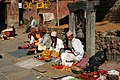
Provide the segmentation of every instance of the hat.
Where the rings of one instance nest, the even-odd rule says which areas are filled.
[[[73,33],[70,29],[67,33],[67,36],[69,36],[73,34]]]
[[[51,36],[56,37],[57,36],[57,32],[53,31],[52,33],[51,31]]]

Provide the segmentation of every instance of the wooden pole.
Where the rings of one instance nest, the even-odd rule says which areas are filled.
[[[59,26],[59,4],[58,0],[56,1],[56,5],[57,17],[57,26]]]

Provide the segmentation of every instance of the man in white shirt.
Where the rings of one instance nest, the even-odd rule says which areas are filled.
[[[67,33],[67,37],[71,44],[72,48],[71,50],[67,50],[63,53],[61,55],[62,65],[67,66],[74,66],[75,65],[83,58],[84,54],[84,47],[79,39],[73,37],[73,32],[69,30]]]
[[[60,49],[63,48],[64,48],[63,41],[61,39],[57,38],[57,32],[53,31],[52,33],[51,31],[51,38],[52,42],[49,50],[51,51],[60,52]]]

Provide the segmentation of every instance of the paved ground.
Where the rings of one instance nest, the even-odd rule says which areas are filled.
[[[30,56],[19,58],[19,59],[12,56],[7,53],[8,52],[12,51],[17,50],[19,44],[20,45],[24,44],[24,41],[28,40],[27,35],[28,34],[23,34],[24,30],[24,28],[19,28],[21,29],[17,29],[17,32],[18,36],[13,40],[3,40],[5,41],[0,40],[0,54],[4,56],[2,57],[4,58],[0,59],[0,80],[43,80],[43,79],[39,73],[31,69],[25,69],[17,66],[14,64],[18,62],[19,61],[23,61],[21,60],[27,59],[32,57],[34,56]],[[44,80],[49,80],[49,79],[44,77]]]
[[[12,56],[7,53],[8,52],[12,51],[17,50],[18,46],[24,44],[24,41],[30,40],[27,38],[27,34],[23,34],[24,30],[24,28],[19,28],[21,29],[17,29],[17,32],[18,36],[13,40],[9,40],[1,41],[0,39],[0,54],[4,56],[2,57],[4,58],[0,59],[0,80],[44,80],[42,79],[47,80],[53,80],[47,77],[41,77],[41,76],[37,71],[30,69],[26,69],[19,67],[15,65],[14,64],[25,59],[27,59],[33,57],[33,56],[34,55],[20,58],[19,59]],[[116,68],[115,66],[116,64],[117,68],[120,68],[119,65],[120,67],[120,64],[119,64],[115,62],[114,61],[114,65],[112,62],[110,64],[106,64],[109,62],[106,62],[105,64],[100,67],[103,69],[107,69],[105,70],[109,69],[107,70],[111,69],[115,69]],[[107,67],[110,66],[112,67]],[[113,65],[111,65],[112,63]]]

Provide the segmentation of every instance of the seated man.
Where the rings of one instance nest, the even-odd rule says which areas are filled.
[[[40,36],[41,34],[41,38],[39,40],[38,46],[38,50],[41,51],[47,49],[49,49],[51,44],[51,39],[49,34],[47,33],[46,32],[46,28],[43,28],[41,31]]]
[[[36,53],[38,45],[35,44],[38,43],[40,38],[41,38],[40,33],[40,29],[39,31],[38,27],[34,27],[36,28],[31,28],[30,31],[31,31],[28,35],[29,40],[30,38],[30,42],[28,46],[29,46],[30,50],[29,50],[30,52],[31,50],[30,55],[32,51],[33,52]],[[29,54],[30,53],[28,53],[28,54]]]
[[[14,39],[14,38],[16,35],[16,31],[13,24],[12,25],[11,23],[10,28],[3,30],[1,32],[2,36],[0,37],[5,40],[10,39]]]
[[[40,31],[38,27],[34,27],[36,28],[31,28],[30,31],[32,31],[28,34],[28,38],[30,38],[30,43],[31,45],[36,43],[39,42],[40,37],[41,39],[40,32]]]
[[[52,33],[51,31],[51,36],[52,42],[49,50],[51,51],[60,52],[60,49],[63,48],[64,48],[63,41],[57,37],[57,32],[53,31]]]
[[[73,32],[69,30],[67,33],[67,37],[71,44],[72,48],[68,50],[64,50],[66,51],[62,53],[61,56],[62,65],[67,66],[74,66],[83,58],[84,54],[84,47],[79,39],[74,38],[73,36]]]
[[[57,32],[53,31],[52,33],[51,31],[51,41],[52,39],[51,44],[49,50],[44,50],[41,54],[41,56],[45,59],[53,58],[54,59],[60,56],[60,49],[63,48],[64,48],[63,41],[61,39],[57,38]]]

